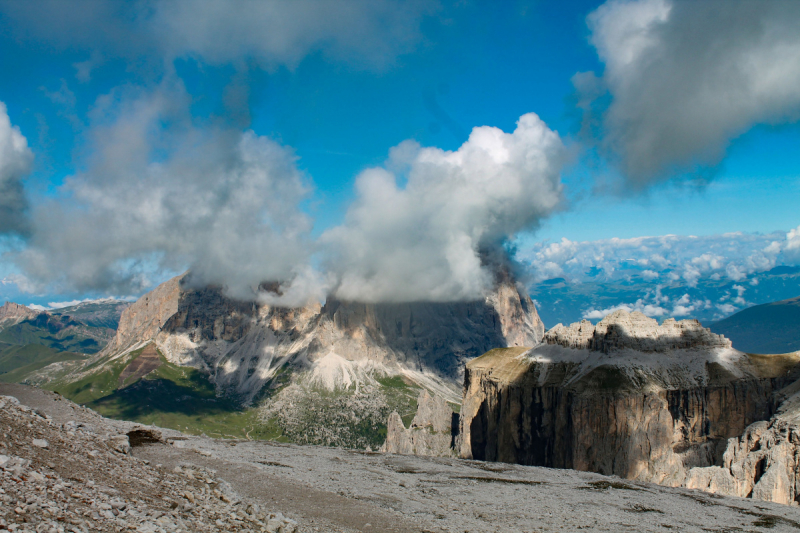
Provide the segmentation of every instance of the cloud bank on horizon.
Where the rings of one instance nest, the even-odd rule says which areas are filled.
[[[518,251],[517,259],[530,266],[533,276],[545,287],[561,286],[573,294],[586,293],[581,307],[581,317],[590,320],[599,319],[617,309],[636,310],[652,317],[698,317],[704,320],[720,319],[752,304],[796,296],[798,285],[793,278],[781,281],[772,278],[781,277],[772,269],[800,265],[800,227],[789,231],[767,234],[735,233],[705,236],[681,236],[675,235],[577,242],[566,239],[553,243],[541,242]],[[542,305],[558,308],[558,289],[551,295],[539,295]],[[570,316],[566,321],[573,321],[579,318],[561,309],[559,319]],[[787,273],[800,272],[797,268],[788,268]],[[777,286],[763,287],[764,280]]]
[[[713,276],[739,282],[751,274],[772,269],[776,266],[798,264],[800,245],[800,227],[786,232],[776,232],[764,235],[738,232],[729,234],[705,236],[683,236],[673,235],[577,242],[565,238],[555,243],[542,242],[518,252],[517,258],[530,265],[537,279],[542,280],[565,277],[574,282],[582,283],[600,280],[629,279],[637,277],[653,281],[679,281],[693,287],[702,276]]]
[[[0,193],[0,232],[25,237],[4,254],[21,269],[16,278],[6,278],[28,291],[72,289],[121,294],[140,292],[165,275],[191,268],[195,283],[223,285],[232,297],[296,306],[329,293],[359,302],[476,299],[492,285],[495,256],[521,231],[530,231],[563,204],[561,174],[568,159],[564,141],[533,112],[521,116],[513,133],[478,125],[458,150],[423,147],[409,140],[391,149],[386,164],[362,171],[356,179],[356,195],[343,223],[312,239],[312,222],[302,207],[313,195],[312,178],[301,173],[291,147],[249,130],[237,117],[247,115],[246,103],[233,101],[219,121],[197,122],[190,113],[192,102],[174,62],[187,57],[209,65],[232,65],[236,70],[293,68],[307,55],[319,53],[333,61],[379,71],[423,40],[421,21],[439,8],[429,2],[361,1],[240,2],[237,10],[218,2],[193,3],[186,0],[144,0],[130,4],[95,4],[83,14],[55,0],[46,9],[12,1],[0,2],[0,8],[23,38],[36,38],[61,46],[143,58],[155,75],[141,86],[121,85],[99,97],[88,117],[88,155],[55,195],[29,206],[23,192],[33,158],[25,139],[0,107]],[[591,40],[606,68],[602,74],[580,73],[574,77],[587,123],[604,155],[619,163],[623,176],[638,190],[675,174],[674,170],[718,163],[732,139],[757,124],[783,124],[800,119],[800,33],[800,6],[778,0],[761,10],[745,0],[728,0],[721,16],[714,1],[700,5],[682,0],[608,1],[588,16]],[[747,258],[731,258],[709,240],[698,247],[688,241],[671,249],[671,237],[643,238],[636,242],[556,243],[517,257],[530,260],[540,276],[570,275],[576,280],[598,270],[616,276],[631,254],[648,263],[639,275],[656,282],[676,276],[689,285],[703,276],[724,276],[739,281],[766,265],[800,260],[800,228],[765,244],[761,235],[733,239],[752,248]],[[78,80],[90,81],[93,67],[107,58],[93,52],[90,60],[75,65]],[[281,295],[257,290],[263,281],[281,282]],[[670,250],[680,248],[693,257],[670,257]]]

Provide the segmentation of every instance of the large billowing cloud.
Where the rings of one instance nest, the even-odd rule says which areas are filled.
[[[588,100],[609,91],[611,99],[600,120],[598,135],[604,148],[619,160],[623,172],[634,185],[642,186],[681,170],[690,170],[719,162],[731,140],[757,124],[779,124],[798,121],[800,113],[800,3],[792,0],[705,0],[610,0],[588,16],[591,40],[606,68],[600,79],[588,72],[576,75],[575,84]]]
[[[44,0],[33,3],[2,0],[0,9],[13,23],[7,30],[23,38],[31,36],[71,47],[83,48],[93,54],[86,62],[77,65],[79,77],[88,78],[93,63],[102,60],[102,53],[135,57],[168,58],[194,56],[211,63],[227,63],[253,59],[271,67],[282,65],[294,66],[307,54],[319,51],[333,58],[379,67],[412,48],[421,38],[419,27],[422,17],[436,10],[436,2],[420,0],[409,2],[393,0],[201,0],[139,0],[132,2],[81,2],[79,6],[59,0]]]
[[[491,266],[486,266],[487,256],[517,231],[531,228],[557,208],[561,199],[560,171],[565,157],[564,147],[557,133],[551,131],[534,113],[520,117],[514,133],[506,133],[494,127],[475,127],[468,140],[456,151],[420,147],[411,141],[393,148],[386,168],[371,168],[359,175],[356,183],[358,198],[348,211],[345,224],[323,234],[323,241],[334,256],[331,265],[338,276],[337,297],[367,302],[428,300],[441,301],[477,298],[494,282]]]
[[[33,208],[32,229],[27,248],[15,259],[30,280],[43,284],[58,282],[78,290],[99,290],[128,294],[142,290],[153,281],[147,275],[191,268],[196,282],[224,285],[233,297],[252,298],[260,282],[275,280],[288,282],[302,276],[311,247],[305,238],[311,224],[298,206],[310,190],[303,175],[297,169],[292,151],[255,133],[194,126],[188,116],[187,97],[180,84],[164,85],[152,91],[121,97],[114,92],[102,101],[93,115],[93,149],[87,170],[68,179],[59,196]]]
[[[27,229],[25,214],[28,205],[24,192],[22,179],[30,172],[34,156],[28,147],[26,138],[22,135],[18,127],[12,125],[4,103],[0,101],[0,234],[7,233],[25,233]]]

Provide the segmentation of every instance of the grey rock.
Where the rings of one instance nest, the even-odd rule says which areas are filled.
[[[131,449],[130,441],[127,435],[117,435],[110,437],[107,441],[108,446],[113,450],[119,453],[124,454],[129,454]]]
[[[457,430],[457,420],[454,428],[454,413],[445,400],[434,396],[427,391],[422,391],[418,399],[418,410],[409,428],[405,428],[401,416],[396,412],[391,413],[387,426],[387,440],[381,449],[383,453],[408,454],[445,457],[456,455],[453,445],[454,429]]]

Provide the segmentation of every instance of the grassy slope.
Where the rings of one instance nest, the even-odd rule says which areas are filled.
[[[192,368],[180,367],[167,362],[161,355],[162,365],[142,379],[119,388],[120,373],[143,351],[143,347],[114,362],[96,366],[97,371],[75,382],[54,382],[47,386],[74,401],[88,406],[104,416],[172,428],[191,434],[205,434],[216,437],[248,438],[282,440],[280,430],[272,424],[258,423],[256,410],[251,408],[243,409],[236,401],[217,397],[213,386],[202,373]]]
[[[81,360],[85,358],[82,354],[67,352],[60,352],[50,347],[37,344],[19,345],[0,343],[0,382],[14,383],[22,381],[32,373],[50,364],[58,362]]]
[[[76,402],[90,407],[105,416],[172,428],[188,433],[218,437],[245,438],[341,445],[352,447],[379,447],[386,438],[386,422],[391,411],[398,410],[407,426],[416,412],[419,387],[398,376],[378,378],[380,395],[387,401],[383,407],[369,408],[361,412],[353,399],[353,391],[338,390],[333,392],[321,390],[306,391],[295,405],[299,420],[287,426],[277,416],[266,420],[259,416],[259,408],[243,408],[236,400],[217,396],[214,386],[203,373],[195,369],[173,365],[160,354],[162,365],[137,382],[120,384],[120,375],[127,366],[143,352],[143,348],[115,361],[99,361],[84,369],[90,373],[77,381],[58,380],[45,386],[56,391]],[[337,427],[344,437],[328,443],[323,437],[314,436],[316,431],[328,427]],[[288,383],[290,371],[285,371],[276,378],[279,386],[264,393],[265,398],[274,395]],[[355,419],[351,417],[355,409],[361,415]]]
[[[733,342],[733,346],[739,350],[751,353],[786,353],[800,350],[800,297],[772,303],[755,306],[741,311],[725,319],[710,325],[710,329],[716,333],[725,335]]]
[[[383,388],[383,392],[387,397],[387,403],[395,409],[401,416],[406,427],[408,427],[416,414],[417,408],[417,398],[421,389],[417,386],[409,383],[400,376],[377,378],[377,380]],[[382,435],[385,441],[385,436],[386,429],[384,424]]]

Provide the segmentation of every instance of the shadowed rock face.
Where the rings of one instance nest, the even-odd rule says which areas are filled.
[[[752,479],[758,474],[751,466],[740,470],[739,482],[731,472],[740,464],[747,444],[733,445],[756,422],[770,419],[777,409],[779,392],[800,377],[799,358],[795,355],[753,356],[734,350],[726,339],[707,331],[694,321],[666,321],[662,326],[640,314],[621,311],[610,315],[595,327],[586,322],[566,328],[560,325],[546,333],[543,344],[531,349],[495,349],[467,364],[462,419],[461,457],[591,471],[674,486],[687,485],[743,496],[764,497],[767,491],[754,492]],[[783,486],[783,477],[775,473],[773,485]],[[794,485],[795,475],[786,474],[787,486]],[[727,477],[713,470],[709,466],[728,471]]]

